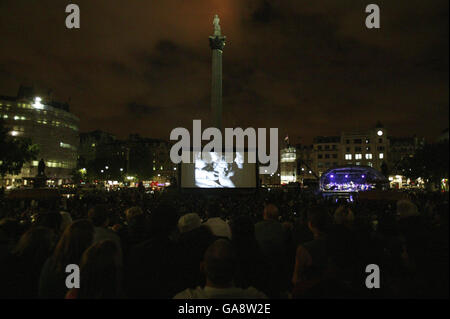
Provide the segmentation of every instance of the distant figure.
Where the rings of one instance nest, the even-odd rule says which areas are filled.
[[[42,158],[39,162],[38,167],[38,176],[45,176],[45,163],[43,159]]]

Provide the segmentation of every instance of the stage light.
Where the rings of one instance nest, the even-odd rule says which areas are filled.
[[[365,178],[365,175],[361,175],[362,178]]]
[[[345,175],[345,178],[348,178],[348,175]]]
[[[334,178],[334,175],[330,175],[330,178]]]

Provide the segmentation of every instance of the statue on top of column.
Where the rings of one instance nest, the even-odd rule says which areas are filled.
[[[221,28],[219,24],[220,20],[217,14],[216,14],[213,21],[214,29],[214,36],[221,36]]]

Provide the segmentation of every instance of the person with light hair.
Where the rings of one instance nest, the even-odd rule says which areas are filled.
[[[201,222],[202,222],[198,214],[194,213],[190,213],[182,216],[178,221],[178,228],[181,234],[182,233],[188,232],[197,228],[201,226]]]

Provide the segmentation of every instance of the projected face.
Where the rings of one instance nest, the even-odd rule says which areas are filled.
[[[220,155],[215,152],[208,153],[210,160],[200,158],[202,153],[198,153],[195,162],[195,186],[203,188],[236,188],[235,184],[232,179],[237,170],[243,169],[243,156],[241,153],[237,152],[233,163],[226,163],[224,154]]]

